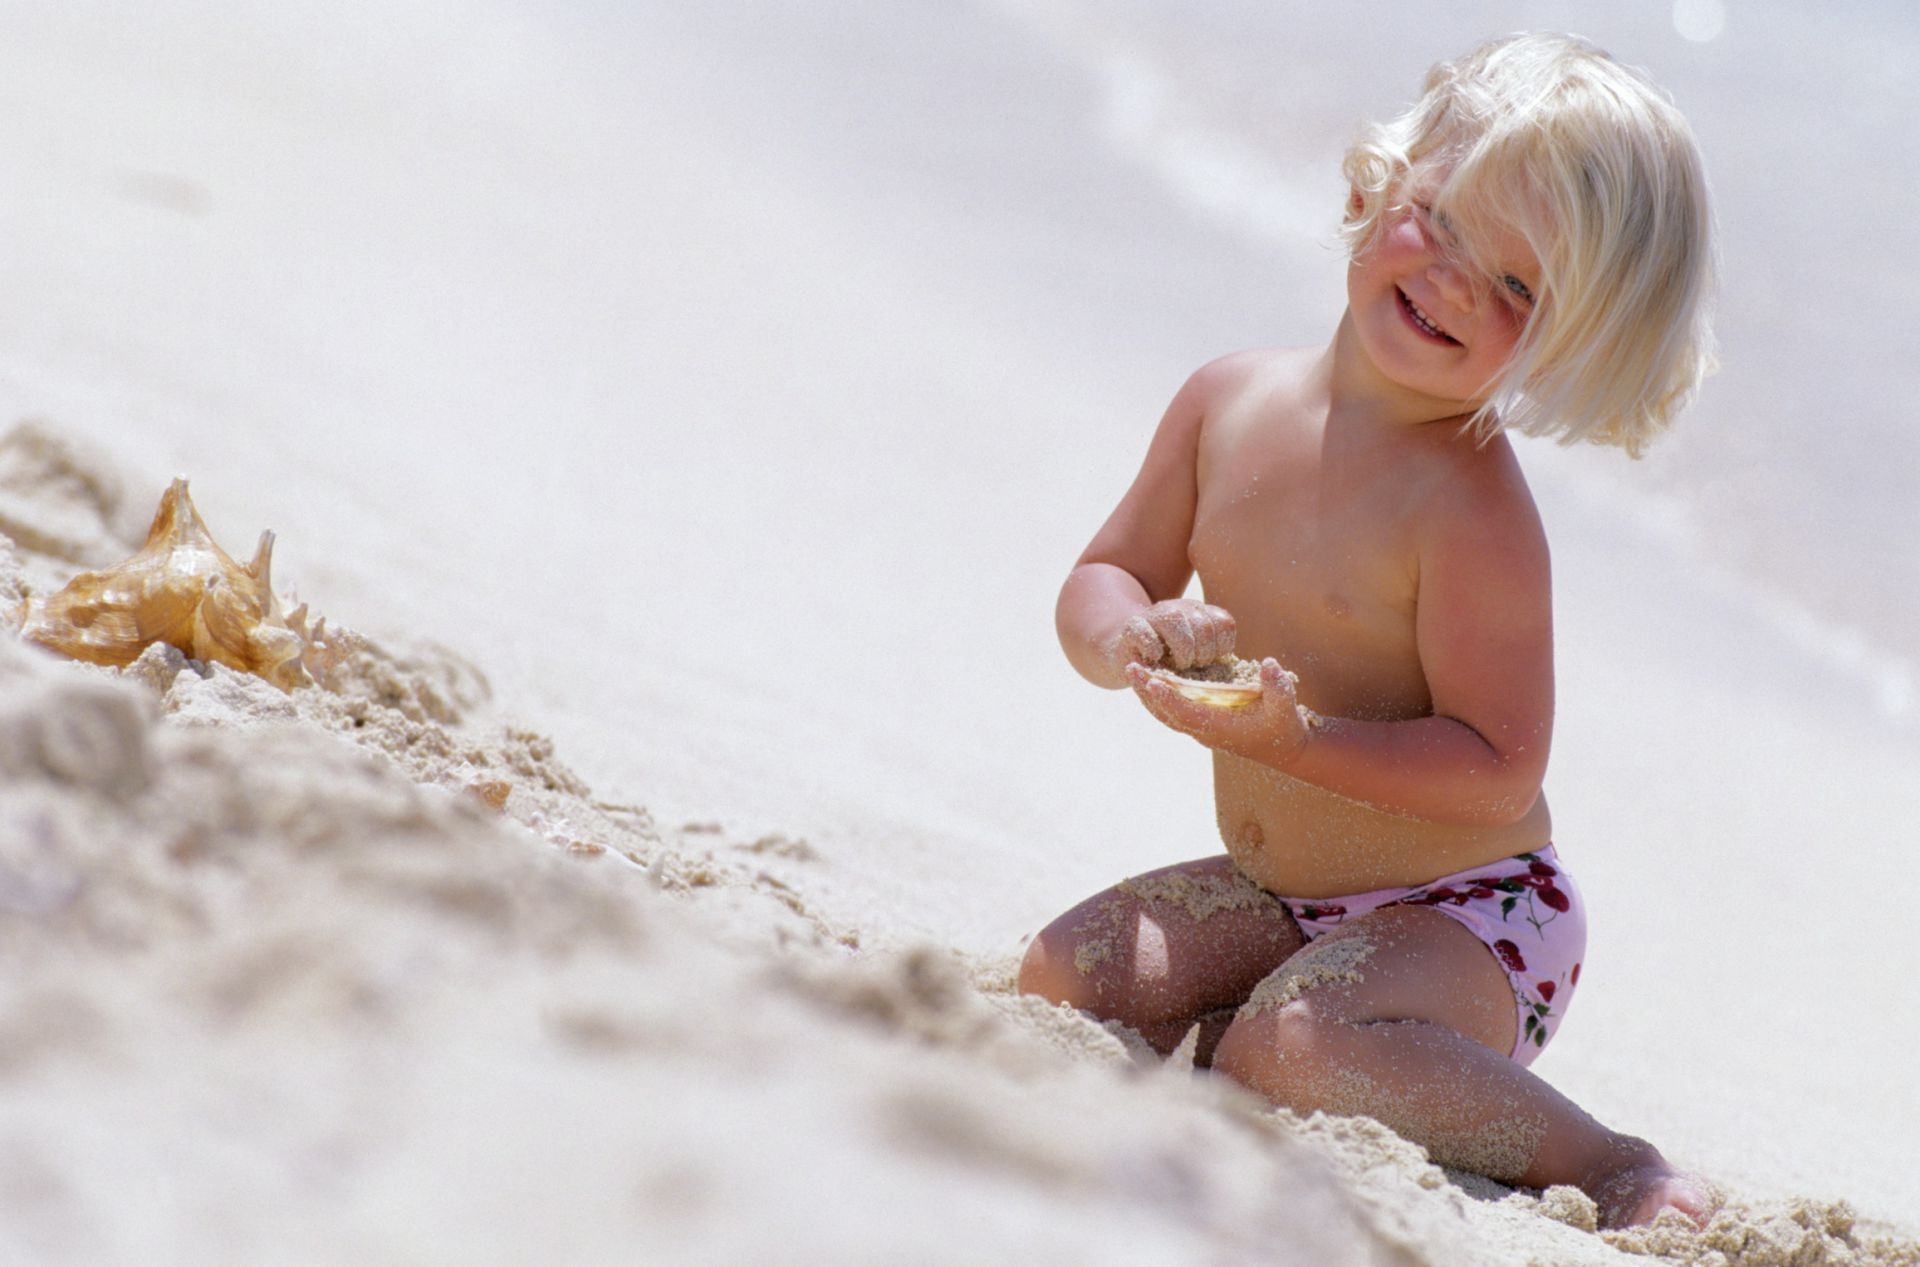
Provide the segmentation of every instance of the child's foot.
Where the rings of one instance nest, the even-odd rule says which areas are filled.
[[[1643,1140],[1626,1137],[1603,1164],[1591,1171],[1579,1186],[1597,1203],[1599,1227],[1609,1229],[1636,1226],[1652,1222],[1664,1209],[1676,1209],[1697,1228],[1705,1225],[1719,1203],[1712,1187],[1705,1180],[1672,1167],[1652,1145]]]

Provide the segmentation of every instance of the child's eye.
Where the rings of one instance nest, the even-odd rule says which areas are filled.
[[[1527,285],[1516,276],[1509,274],[1501,278],[1502,283],[1511,295],[1519,300],[1530,307],[1534,301],[1533,293]]]

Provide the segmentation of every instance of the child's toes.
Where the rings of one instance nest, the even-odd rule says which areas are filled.
[[[1589,1191],[1598,1206],[1600,1227],[1615,1228],[1637,1226],[1653,1222],[1664,1210],[1675,1210],[1696,1228],[1704,1227],[1720,1203],[1713,1187],[1698,1177],[1676,1169],[1660,1158],[1624,1168],[1597,1181]]]

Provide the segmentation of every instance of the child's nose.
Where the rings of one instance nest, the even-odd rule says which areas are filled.
[[[1473,303],[1472,289],[1466,274],[1458,265],[1445,261],[1437,261],[1428,268],[1427,276],[1443,299],[1463,311],[1470,311]]]

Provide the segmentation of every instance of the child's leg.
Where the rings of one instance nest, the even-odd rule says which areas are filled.
[[[1029,945],[1020,970],[1019,989],[1132,1026],[1163,1056],[1172,1050],[1196,1021],[1204,1025],[1195,1063],[1206,1065],[1215,1041],[1255,986],[1304,943],[1297,925],[1278,900],[1241,875],[1223,855],[1153,870],[1089,898],[1050,923]]]
[[[1511,984],[1488,948],[1464,927],[1434,909],[1388,907],[1361,918],[1316,941],[1261,983],[1219,1042],[1213,1068],[1296,1111],[1372,1116],[1427,1149],[1434,1161],[1532,1187],[1572,1183],[1596,1199],[1604,1227],[1646,1222],[1668,1205],[1701,1222],[1713,1205],[1706,1185],[1670,1167],[1651,1144],[1609,1130],[1509,1057],[1517,1025]]]

